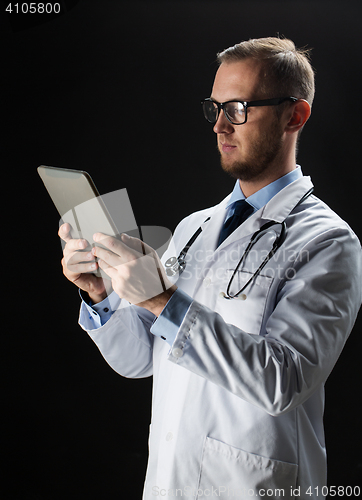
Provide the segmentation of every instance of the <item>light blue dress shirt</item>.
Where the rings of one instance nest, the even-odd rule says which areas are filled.
[[[177,288],[159,316],[154,322],[150,330],[152,334],[161,338],[167,342],[172,346],[185,315],[193,300],[188,294]],[[297,168],[280,178],[266,186],[247,198],[243,194],[238,179],[236,182],[233,191],[225,209],[226,210],[225,221],[234,213],[235,202],[241,200],[246,200],[254,209],[253,213],[260,209],[274,197],[278,192],[291,183],[303,176],[300,166],[297,165]],[[92,306],[83,301],[80,318],[80,323],[89,329],[93,329],[98,328],[104,324],[118,307],[121,300],[114,291],[108,298],[101,302]]]

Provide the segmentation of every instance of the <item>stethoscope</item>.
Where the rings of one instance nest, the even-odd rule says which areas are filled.
[[[266,223],[258,230],[254,233],[245,249],[243,254],[234,270],[227,286],[226,293],[221,292],[222,298],[229,299],[238,298],[250,284],[255,279],[281,246],[286,239],[287,233],[285,220],[281,222],[273,221],[273,220]],[[281,225],[281,231],[277,236],[270,251],[257,269],[238,292],[234,294],[230,294],[230,289],[235,276],[238,270],[247,258],[253,246],[263,233],[275,225]],[[190,248],[202,231],[202,227],[210,218],[209,216],[192,236],[180,253],[178,257],[170,257],[165,263],[165,269],[167,276],[171,277],[182,273],[186,267],[186,257]],[[298,201],[293,210],[307,199],[313,193],[313,187]]]

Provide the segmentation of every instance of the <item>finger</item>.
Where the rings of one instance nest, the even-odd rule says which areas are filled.
[[[94,255],[106,261],[109,265],[115,266],[129,262],[138,258],[144,255],[144,254],[134,250],[129,247],[117,238],[100,233],[96,233],[93,237],[94,240],[97,244],[92,251]],[[109,253],[104,253],[98,249],[104,250],[106,249]],[[122,261],[117,260],[121,256]],[[117,257],[115,260],[115,256]]]
[[[106,247],[115,253],[121,254],[126,256],[128,251],[132,250],[134,251],[129,254],[135,256],[145,255],[145,246],[152,252],[152,248],[144,244],[140,239],[131,237],[124,233],[123,232],[120,239],[100,233],[93,234],[94,241]]]
[[[92,250],[92,255],[102,261],[108,266],[115,267],[125,263],[126,261],[122,259],[121,255],[113,252],[101,247],[95,246]]]
[[[96,294],[100,295],[105,289],[107,292],[107,296],[112,290],[111,281],[107,278],[103,278],[101,279],[97,277],[92,273],[83,273],[85,272],[78,273],[70,271],[62,258],[63,273],[66,277],[66,278],[83,290]]]
[[[66,223],[62,225],[61,225],[58,232],[59,237],[65,242],[67,243],[67,249],[73,251],[78,250],[82,250],[86,249],[89,245],[88,241],[84,239],[73,239],[71,235],[71,228],[70,224]]]
[[[73,260],[75,259],[68,259],[68,260],[64,257],[63,261],[65,266],[68,270],[70,273],[79,275],[82,274],[86,274],[93,273],[97,270],[98,266],[98,263],[94,261],[90,262],[78,262]]]
[[[103,260],[99,259],[101,260],[98,260],[98,264],[99,268],[107,274],[110,278],[111,279],[117,277],[117,273],[118,274],[116,269]]]
[[[71,227],[69,223],[63,223],[59,228],[58,234],[61,239],[66,242],[68,242],[71,238],[71,233],[70,235]]]
[[[91,253],[90,248],[86,240],[76,240],[70,239],[65,245],[63,251],[64,261],[68,269],[70,269],[74,272],[92,272],[92,267],[89,271],[89,266],[83,264],[90,262],[94,262],[96,257]]]
[[[122,233],[121,237],[121,241],[129,248],[136,251],[139,255],[138,256],[146,255],[154,252],[154,249],[140,239],[135,237],[132,237],[125,233]]]
[[[65,249],[64,249],[66,253],[72,253],[77,252],[81,253],[90,252],[91,248],[87,240],[83,239],[70,239],[66,244]]]
[[[107,248],[113,252],[113,253],[118,254],[120,255],[122,250],[124,249],[124,246],[121,241],[120,242],[117,238],[101,233],[95,233],[93,236],[93,240],[97,243]]]

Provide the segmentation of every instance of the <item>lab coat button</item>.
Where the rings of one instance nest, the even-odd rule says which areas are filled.
[[[183,353],[182,349],[178,348],[174,348],[172,352],[173,356],[177,358],[178,358],[182,357]]]
[[[166,441],[171,441],[173,439],[173,435],[172,432],[168,432],[166,436]]]
[[[203,280],[203,285],[205,288],[209,288],[211,284],[211,279],[207,277]]]

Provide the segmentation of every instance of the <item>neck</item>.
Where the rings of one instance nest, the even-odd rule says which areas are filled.
[[[296,161],[295,154],[290,154],[289,157],[284,159],[284,161],[277,161],[259,176],[253,179],[246,181],[239,179],[239,183],[242,191],[245,197],[247,198],[264,187],[268,185],[278,179],[282,177],[296,168]]]

